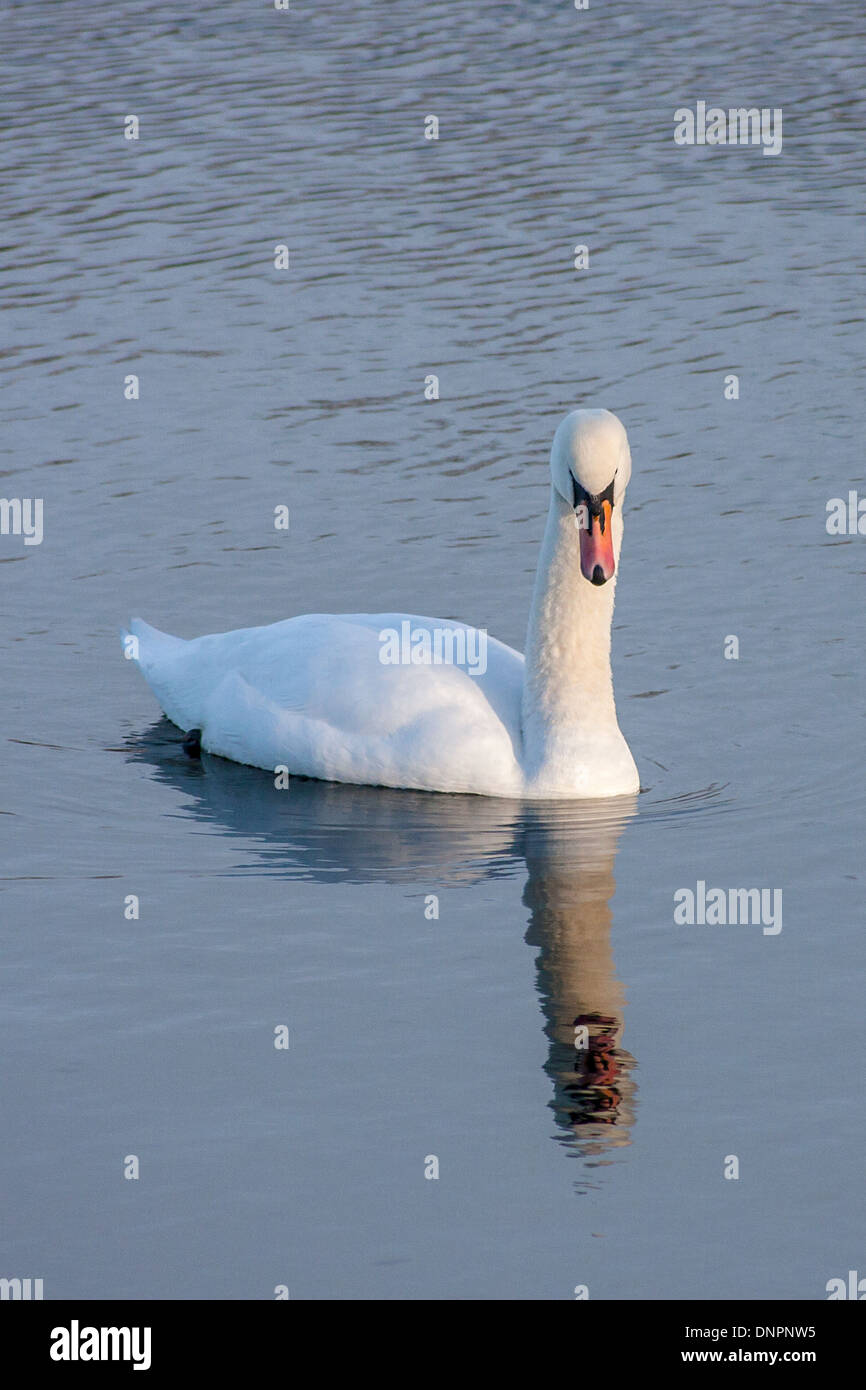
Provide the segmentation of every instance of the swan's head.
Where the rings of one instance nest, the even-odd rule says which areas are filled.
[[[560,423],[554,438],[551,453],[552,486],[573,510],[580,535],[580,565],[583,578],[599,586],[613,577],[616,565],[614,542],[614,513],[621,505],[631,471],[630,452],[625,428],[615,415],[604,409],[580,409],[572,412]]]

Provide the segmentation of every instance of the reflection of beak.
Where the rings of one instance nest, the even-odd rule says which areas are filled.
[[[595,585],[602,585],[613,576],[615,569],[612,532],[612,500],[604,499],[598,508],[584,508],[580,524],[580,555],[581,571],[584,577]]]

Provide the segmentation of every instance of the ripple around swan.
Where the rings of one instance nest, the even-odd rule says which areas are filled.
[[[779,805],[808,814],[832,802],[838,811],[863,805],[862,783],[855,765],[841,772],[828,759],[813,767],[814,778],[793,781],[787,766],[744,789],[731,782],[713,782],[695,789],[671,790],[671,773],[642,789],[639,797],[535,802],[352,785],[292,777],[289,792],[276,790],[268,773],[209,755],[193,763],[181,752],[179,732],[162,719],[143,734],[131,735],[123,747],[134,761],[150,765],[156,779],[173,786],[186,797],[182,815],[199,821],[213,832],[247,840],[256,847],[230,870],[238,874],[267,873],[290,878],[331,880],[457,883],[516,876],[525,871],[528,854],[542,852],[562,866],[585,867],[592,862],[595,845],[605,855],[611,836],[631,826],[638,835],[682,828],[686,820],[735,814],[739,823],[762,821]]]
[[[731,809],[735,799],[723,785],[658,797],[651,789],[639,797],[531,802],[334,783],[294,777],[288,791],[276,789],[269,774],[210,755],[192,763],[182,752],[179,733],[163,719],[144,734],[131,736],[125,746],[132,761],[150,765],[157,780],[174,786],[187,799],[181,815],[197,819],[217,833],[227,833],[254,842],[256,855],[237,864],[233,873],[270,873],[291,878],[406,881],[422,878],[453,883],[513,876],[525,870],[527,857],[541,852],[561,866],[582,867],[592,862],[594,850],[606,853],[611,837],[635,821],[638,826]]]

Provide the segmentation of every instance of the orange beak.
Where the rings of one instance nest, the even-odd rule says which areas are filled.
[[[584,517],[579,526],[581,572],[586,579],[595,585],[602,585],[614,576],[615,568],[612,531],[612,504],[610,500],[604,499],[597,513],[584,509]]]

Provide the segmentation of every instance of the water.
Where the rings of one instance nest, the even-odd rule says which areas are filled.
[[[294,5],[289,15],[245,4],[5,5],[3,10],[3,495],[45,498],[44,543],[2,535],[3,1122],[0,1275],[44,1278],[46,1297],[269,1298],[281,1283],[297,1298],[570,1298],[579,1283],[595,1298],[823,1298],[827,1279],[862,1266],[863,668],[863,537],[826,535],[825,502],[862,485],[862,19],[857,5],[606,6],[578,14],[563,3]],[[614,638],[618,712],[646,788],[635,804],[535,807],[297,782],[281,794],[265,774],[209,759],[193,765],[116,643],[131,613],[188,637],[316,610],[402,610],[470,620],[521,646],[548,491],[546,456],[557,419],[576,404],[607,404],[627,423],[634,457]],[[697,100],[784,108],[784,151],[676,147],[672,111]],[[784,929],[674,925],[674,892],[698,884],[782,889]],[[288,273],[271,268],[278,242],[292,251]],[[278,504],[292,509],[288,536],[272,526]],[[439,114],[440,141],[422,139],[426,114]],[[141,400],[123,399],[126,374],[140,375]],[[590,245],[589,271],[571,267],[579,242]],[[727,373],[740,375],[740,400],[723,399]],[[427,374],[440,376],[440,401],[423,400]],[[128,113],[142,122],[139,142],[122,139]],[[139,1181],[123,1180],[125,1156],[139,1157]],[[726,1155],[739,1157],[739,1181],[723,1179]],[[591,1045],[574,1052],[575,1018]]]

